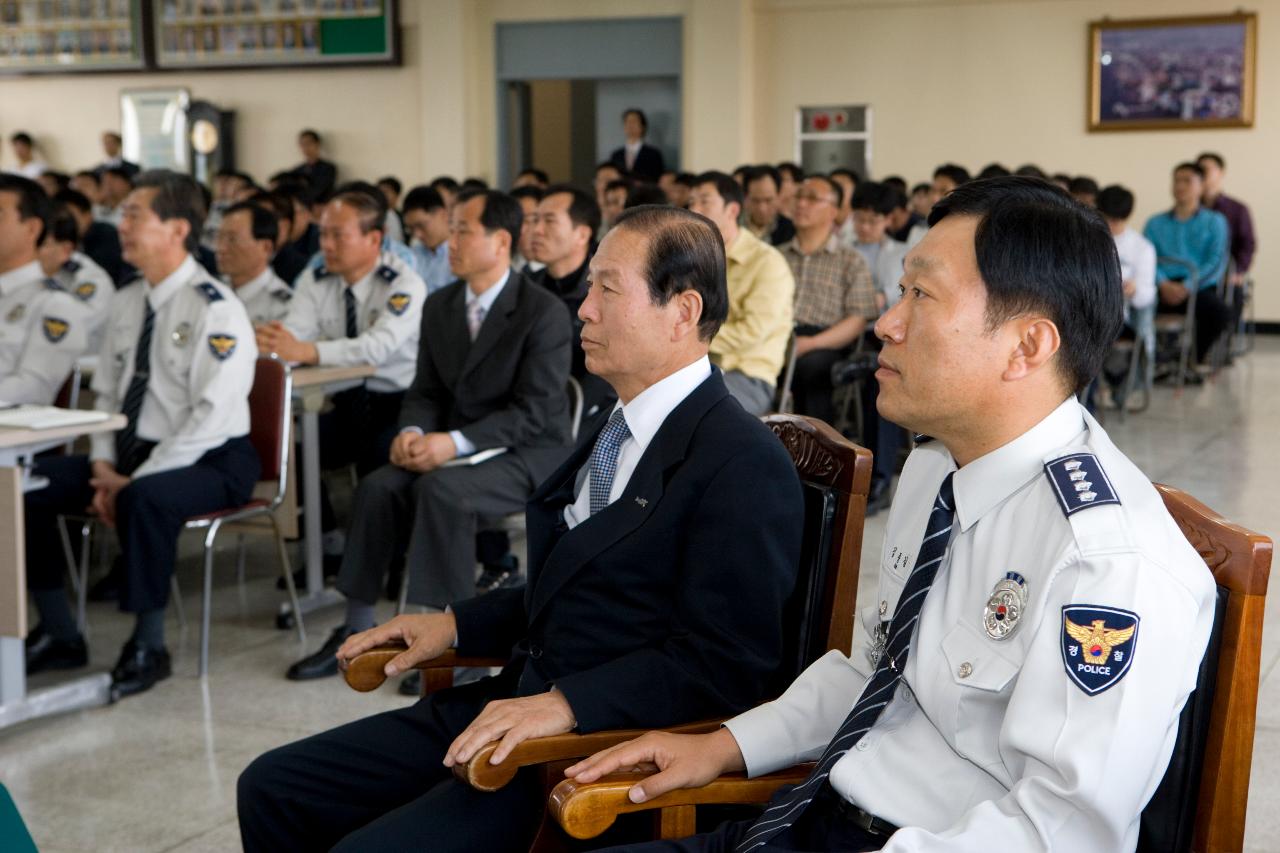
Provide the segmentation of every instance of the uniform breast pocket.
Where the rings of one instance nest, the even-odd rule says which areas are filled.
[[[951,726],[950,737],[958,752],[981,766],[999,763],[998,737],[1014,679],[1020,667],[1004,657],[996,648],[996,644],[971,626],[961,623],[954,626],[943,640],[943,653],[949,668],[951,680],[949,693],[954,697],[954,707],[945,716]]]
[[[183,324],[159,342],[161,355],[165,369],[172,375],[185,378],[189,371],[195,347],[203,345],[208,347],[207,341],[196,339],[188,324]]]

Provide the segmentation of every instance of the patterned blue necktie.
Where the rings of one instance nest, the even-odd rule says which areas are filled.
[[[744,836],[737,849],[741,853],[745,853],[767,843],[797,821],[808,805],[820,791],[836,763],[869,731],[893,696],[906,664],[910,649],[910,639],[928,593],[945,556],[954,517],[953,471],[943,482],[933,506],[915,566],[903,589],[893,618],[886,633],[885,647],[875,671],[849,714],[823,753],[810,776],[762,814]]]
[[[624,417],[622,408],[614,411],[609,420],[598,436],[589,459],[590,487],[590,514],[594,515],[609,504],[609,498],[617,467],[617,461],[621,444],[632,435]]]

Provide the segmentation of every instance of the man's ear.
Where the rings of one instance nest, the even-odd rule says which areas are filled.
[[[686,289],[672,297],[678,311],[677,321],[672,333],[672,342],[684,340],[690,335],[697,335],[704,307],[701,295],[695,289]]]
[[[1028,377],[1048,365],[1060,349],[1061,341],[1056,325],[1046,317],[1035,315],[1010,320],[1013,345],[1003,377],[1006,381],[1014,381]]]

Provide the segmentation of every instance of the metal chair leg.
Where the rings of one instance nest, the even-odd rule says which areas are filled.
[[[238,586],[242,594],[244,590],[246,556],[245,535],[241,532],[237,537],[237,580]]]
[[[86,628],[86,611],[78,605],[83,599],[82,590],[87,582],[87,576],[80,571],[80,562],[75,559],[72,550],[70,536],[66,526],[66,519],[62,516],[57,516],[57,525],[65,562],[71,579],[73,590],[77,603],[77,628],[83,634]]]
[[[81,626],[82,633],[87,633],[87,600],[89,569],[89,564],[91,559],[93,520],[86,518],[82,524],[81,531],[81,540],[80,569],[81,581],[77,590],[77,618]],[[100,537],[99,548],[101,554],[105,556],[107,552],[107,537]]]
[[[303,620],[302,610],[300,606],[286,545],[274,513],[268,513],[277,547],[280,562],[292,611],[294,615],[300,643],[305,647],[306,643],[306,635]],[[243,550],[243,536],[241,545]]]
[[[181,591],[178,580],[175,573],[171,578],[171,600],[174,604],[175,610],[175,615],[178,621],[180,630],[185,630],[187,626],[187,622],[185,616],[185,611]]]
[[[198,677],[203,678],[207,676],[209,636],[211,620],[212,578],[213,573],[214,545],[217,533],[220,528],[220,520],[214,520],[205,536],[204,549],[204,564],[199,662],[198,667]]]

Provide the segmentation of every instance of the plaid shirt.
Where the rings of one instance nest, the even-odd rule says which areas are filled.
[[[796,288],[795,293],[794,322],[798,325],[811,325],[825,329],[852,315],[858,315],[870,321],[878,316],[873,279],[867,263],[858,251],[845,244],[833,233],[821,248],[807,255],[802,252],[796,238],[778,247],[792,268]]]

